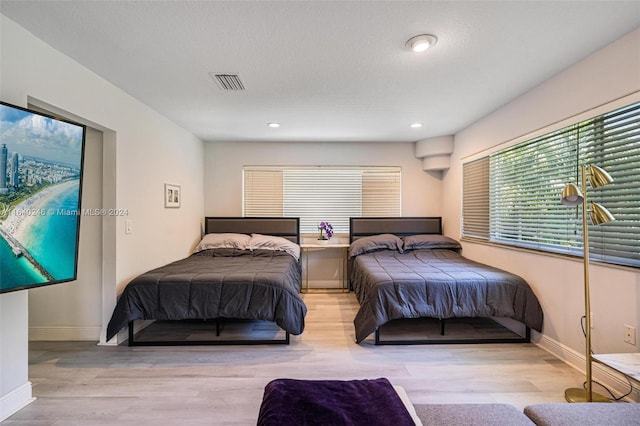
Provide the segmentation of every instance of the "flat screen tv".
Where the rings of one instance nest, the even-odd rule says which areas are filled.
[[[26,289],[71,281],[77,279],[77,266],[81,209],[83,158],[86,129],[83,125],[59,119],[0,101],[0,293]]]

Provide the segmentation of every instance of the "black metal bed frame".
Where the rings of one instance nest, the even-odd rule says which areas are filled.
[[[252,345],[275,344],[283,344],[288,345],[290,342],[290,333],[285,330],[285,337],[282,339],[234,339],[226,340],[222,339],[210,340],[192,340],[188,341],[180,340],[169,340],[157,341],[151,340],[145,341],[135,340],[134,321],[130,321],[129,326],[129,333],[128,346],[184,346],[207,345]],[[221,323],[230,320],[225,318],[217,318],[210,321],[215,321],[216,331],[216,336],[220,336],[221,332]]]
[[[379,234],[387,233],[394,234],[400,237],[421,234],[443,234],[442,217],[362,217],[360,218],[350,218],[350,230],[349,241],[352,242],[359,238]],[[531,343],[531,329],[525,325],[525,336],[518,338],[457,338],[447,339],[381,340],[379,327],[375,332],[375,345],[413,345],[436,344],[465,344],[488,343]],[[445,336],[445,319],[440,319],[440,335]],[[353,290],[351,282],[349,282],[349,288]],[[348,264],[349,271],[352,265]]]
[[[382,340],[380,337],[380,328],[376,329],[375,334],[375,345],[424,345],[428,344],[432,345],[439,344],[463,344],[494,343],[531,343],[531,328],[525,325],[525,337],[521,336],[518,338],[497,338],[493,337],[479,338],[463,338],[441,339],[421,339],[405,340],[401,339],[393,340]],[[446,319],[440,319],[440,335],[445,336],[445,327]]]

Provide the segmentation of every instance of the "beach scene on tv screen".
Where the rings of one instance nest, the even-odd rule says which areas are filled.
[[[80,213],[80,184],[84,131],[83,127],[17,108],[0,104],[0,292],[13,289],[75,279]]]

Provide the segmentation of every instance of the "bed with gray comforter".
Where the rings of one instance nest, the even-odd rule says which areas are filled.
[[[507,317],[519,321],[536,330],[541,331],[543,316],[539,302],[527,283],[520,277],[493,267],[468,260],[452,249],[421,249],[401,253],[396,250],[386,250],[358,255],[352,260],[351,281],[360,304],[360,308],[355,318],[356,339],[359,343],[384,324],[394,319],[430,317],[435,318],[470,317]]]
[[[273,322],[286,332],[285,340],[235,340],[227,342],[223,340],[197,342],[151,342],[155,344],[188,344],[289,343],[289,333],[296,335],[303,333],[306,307],[300,295],[301,283],[301,272],[299,240],[299,218],[245,217],[205,217],[205,234],[191,256],[141,274],[128,283],[118,300],[107,328],[107,340],[111,339],[129,323],[129,345],[133,344],[133,322],[137,320],[215,320],[216,325],[221,320],[259,320]]]
[[[469,343],[513,341],[529,341],[529,329],[542,331],[543,313],[538,300],[528,283],[521,277],[500,269],[469,260],[460,254],[462,248],[459,242],[442,235],[442,221],[440,217],[389,217],[369,218],[363,217],[350,219],[349,277],[350,285],[359,300],[360,308],[354,320],[356,340],[359,344],[372,333],[376,332],[376,344],[382,343],[379,339],[379,328],[392,320],[416,318],[432,318],[436,319],[502,317],[509,318],[524,324],[526,337],[513,339],[476,338],[453,340],[428,340],[405,341],[400,343]]]
[[[275,322],[279,327],[295,335],[302,334],[306,307],[299,294],[301,283],[301,271],[299,262],[286,252],[270,250],[246,250],[219,248],[199,252],[188,257],[142,274],[128,284],[118,301],[107,330],[107,340],[111,338],[131,321],[152,319],[160,320],[209,319],[221,318],[254,319]]]

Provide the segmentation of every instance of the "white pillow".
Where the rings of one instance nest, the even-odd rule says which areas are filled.
[[[246,234],[228,233],[211,233],[205,235],[194,251],[194,253],[204,250],[219,248],[233,248],[245,250],[249,248],[250,236]]]
[[[257,249],[263,249],[281,251],[285,251],[298,260],[300,256],[300,247],[299,245],[281,237],[258,234],[252,234],[249,244],[249,248],[252,250]]]

